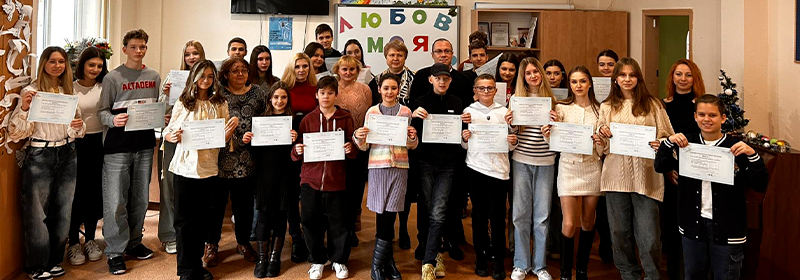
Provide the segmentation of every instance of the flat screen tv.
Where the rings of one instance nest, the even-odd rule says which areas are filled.
[[[329,0],[231,0],[231,13],[236,14],[286,14],[309,15],[328,15],[329,13],[330,4]]]

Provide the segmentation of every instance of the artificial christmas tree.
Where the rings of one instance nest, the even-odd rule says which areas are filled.
[[[736,84],[731,81],[731,78],[726,75],[725,71],[721,69],[720,71],[721,75],[718,77],[723,90],[718,96],[725,105],[727,118],[726,122],[722,124],[722,133],[733,133],[740,134],[744,131],[744,127],[749,123],[749,119],[744,118],[745,111],[741,109],[738,103],[738,93],[736,89]]]

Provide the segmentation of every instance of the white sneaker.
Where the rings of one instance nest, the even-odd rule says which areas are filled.
[[[28,277],[33,280],[48,280],[52,279],[52,277],[50,273],[46,271],[40,270],[36,271],[35,271],[28,273]]]
[[[525,279],[527,272],[524,270],[520,268],[514,267],[514,268],[511,274],[511,279],[514,280],[521,280]]]
[[[57,277],[65,275],[65,270],[59,265],[54,265],[49,271],[50,275],[53,277]]]
[[[101,249],[100,249],[98,244],[93,240],[89,240],[91,241],[86,242],[84,246],[84,250],[90,261],[96,261],[100,260],[103,254]]]
[[[335,271],[335,274],[338,279],[345,279],[349,277],[349,273],[347,268],[345,264],[342,264],[334,262],[332,266]]]
[[[435,271],[435,275],[438,279],[439,278],[445,277],[445,266],[443,260],[442,253],[438,253],[435,259],[436,261]]]
[[[552,277],[546,269],[542,269],[538,271],[537,270],[536,274],[539,280],[552,280]]]
[[[168,242],[164,242],[163,245],[165,249],[166,252],[170,254],[176,254],[177,252],[177,242],[175,241],[166,241]]]
[[[311,267],[308,272],[309,276],[309,279],[321,279],[322,277],[322,271],[324,266],[321,264],[311,264]]]
[[[80,244],[76,244],[71,246],[68,248],[68,255],[69,263],[74,266],[76,266],[81,265],[85,263],[86,259],[82,252]]]

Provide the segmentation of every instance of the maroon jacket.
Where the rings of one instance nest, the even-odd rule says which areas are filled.
[[[303,137],[303,133],[311,133],[333,131],[340,130],[344,131],[345,143],[351,143],[353,146],[350,153],[345,156],[349,158],[355,158],[359,150],[352,141],[352,136],[355,129],[354,122],[350,113],[346,110],[336,106],[337,109],[329,120],[325,118],[318,107],[304,117],[301,122],[298,128],[298,143],[302,143]],[[340,160],[334,161],[303,163],[300,176],[301,178],[301,184],[307,184],[315,190],[326,191],[344,191],[346,187],[345,181],[346,175],[346,160]],[[291,156],[294,161],[303,161],[303,155],[298,155],[295,149],[292,149]]]

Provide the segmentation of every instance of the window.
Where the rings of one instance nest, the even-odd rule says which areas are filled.
[[[54,45],[63,47],[67,41],[71,42],[75,40],[87,37],[104,37],[104,28],[103,24],[105,0],[38,0],[38,11],[37,42],[36,51],[41,52],[45,47]]]

